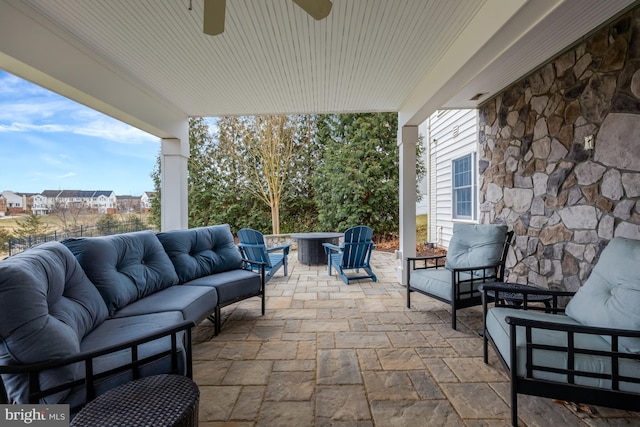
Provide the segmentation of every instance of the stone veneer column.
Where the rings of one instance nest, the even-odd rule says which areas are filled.
[[[480,150],[479,155],[481,223],[506,223],[515,231],[514,248],[507,262],[507,280],[553,288],[575,290],[585,281],[604,246],[616,235],[640,240],[640,9],[635,9],[577,46],[561,55],[484,104],[480,109]],[[595,149],[585,148],[585,137],[594,137]]]

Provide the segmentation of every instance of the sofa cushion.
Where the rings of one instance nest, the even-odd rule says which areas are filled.
[[[212,287],[216,289],[219,305],[225,305],[246,298],[257,295],[261,290],[261,279],[260,275],[248,270],[240,269],[228,271],[198,278],[185,283],[184,285]]]
[[[640,330],[640,267],[640,241],[617,237],[611,240],[600,256],[588,279],[572,298],[566,308],[566,314],[584,325],[631,330]],[[620,338],[621,348],[629,352],[640,353],[640,339],[628,338]]]
[[[181,312],[184,320],[190,320],[197,324],[204,319],[210,314],[213,313],[218,302],[217,291],[213,288],[207,288],[200,286],[172,286],[141,299],[130,304],[115,313],[114,318],[116,318],[172,311]]]
[[[242,264],[241,257],[228,224],[159,233],[158,238],[172,261],[181,283],[187,282],[200,277],[241,268]]]
[[[87,277],[74,256],[66,247],[57,242],[48,242],[0,262],[0,336],[2,343],[0,347],[0,364],[25,364],[65,357],[78,353],[81,339],[107,318],[107,308],[97,290]],[[42,373],[40,377],[41,387],[46,388],[78,378],[82,373],[76,365]],[[4,375],[3,379],[7,387],[10,401],[28,403],[26,377],[19,375]],[[65,392],[44,399],[48,403],[55,403],[65,397]]]
[[[508,229],[507,226],[491,224],[473,224],[455,223],[453,229],[453,234],[448,247],[445,267],[449,269],[480,267],[497,264],[500,261]]]
[[[168,311],[166,312],[118,318],[111,318],[106,320],[85,337],[80,344],[80,351],[93,351],[107,346],[116,345],[129,340],[134,340],[181,322],[183,315],[178,311]],[[93,364],[94,373],[100,373],[121,366],[131,362],[131,351],[126,349],[95,358]],[[111,389],[134,379],[131,369],[107,376],[95,381],[96,396]],[[142,359],[171,349],[171,338],[167,336],[138,346],[138,357]],[[169,355],[140,366],[139,373],[141,377],[167,373],[171,372],[171,359]],[[84,385],[73,389],[64,402],[74,407],[86,402]],[[182,374],[186,374],[186,360],[184,348],[184,333],[178,333],[177,345],[179,354],[178,368]]]
[[[170,260],[154,233],[150,231],[141,231],[123,234],[107,236],[69,239],[62,242],[72,251],[89,278],[99,290],[111,315],[132,302],[165,288],[177,284],[178,278]]]

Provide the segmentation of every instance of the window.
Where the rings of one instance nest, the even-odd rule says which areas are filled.
[[[460,219],[476,220],[476,188],[475,165],[475,152],[461,158],[453,160],[452,168],[453,174],[452,180],[453,212],[453,218]]]

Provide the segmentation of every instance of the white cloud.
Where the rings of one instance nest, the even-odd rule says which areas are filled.
[[[45,154],[45,155],[40,156],[41,161],[46,164],[52,166],[63,166],[64,162],[49,155]]]
[[[91,121],[75,127],[70,127],[69,131],[77,134],[102,138],[125,144],[139,144],[144,142],[159,141],[158,138],[140,130],[110,118],[105,117],[100,119]]]
[[[112,120],[96,120],[91,122],[74,124],[35,124],[15,122],[8,124],[0,124],[0,132],[29,132],[52,133],[62,133],[66,132],[75,134],[101,138],[124,144],[137,144],[158,141],[159,139],[154,136],[135,128],[111,119]]]
[[[67,131],[66,127],[61,125],[52,124],[48,124],[36,125],[24,123],[12,123],[8,126],[0,125],[0,131],[11,132],[39,132],[44,133],[59,132],[63,132]]]
[[[96,111],[11,75],[0,71],[0,99],[5,99],[0,104],[0,132],[17,132],[70,133],[101,138],[124,144],[140,144],[145,142],[158,141],[156,137]]]
[[[72,172],[70,172],[63,175],[60,175],[55,178],[59,179],[69,178],[77,175],[75,174],[77,173]]]
[[[7,95],[29,95],[48,96],[52,93],[43,88],[5,72],[0,72],[0,96]]]

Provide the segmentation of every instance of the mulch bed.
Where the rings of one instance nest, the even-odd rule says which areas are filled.
[[[443,248],[433,247],[435,248],[430,248],[422,244],[418,244],[416,247],[416,256],[421,257],[431,256],[446,255],[447,251]],[[399,249],[399,240],[387,240],[389,241],[380,242],[376,243],[376,250],[386,252],[393,252]]]

